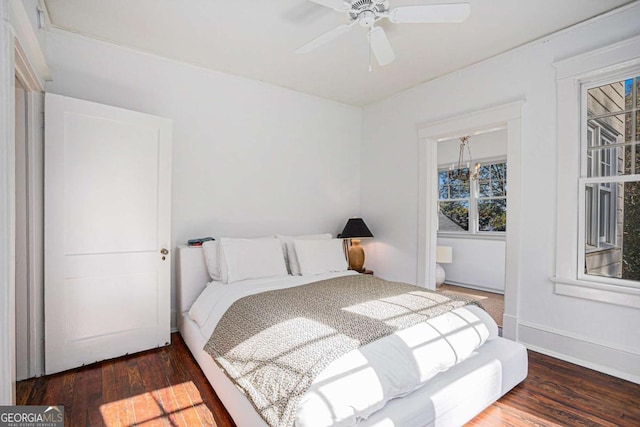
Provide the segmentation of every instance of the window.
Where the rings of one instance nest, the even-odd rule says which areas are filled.
[[[640,37],[634,37],[605,47],[558,61],[554,64],[557,71],[557,199],[555,267],[554,281],[556,294],[640,309],[640,285],[638,249],[640,245],[640,230],[637,226],[640,200],[640,160],[638,156],[639,123],[638,80],[640,73]]]
[[[586,276],[622,279],[640,281],[640,84],[640,69],[617,78],[583,84],[582,95],[584,99],[582,113],[585,138],[582,145],[584,164],[581,171],[580,186],[584,196],[584,256],[579,267]]]
[[[453,176],[447,168],[440,168],[438,174],[439,206],[439,232],[479,234],[484,233],[504,233],[506,229],[507,164],[504,160],[499,162],[485,163],[480,166],[477,180],[460,179]],[[462,170],[468,177],[468,169]]]

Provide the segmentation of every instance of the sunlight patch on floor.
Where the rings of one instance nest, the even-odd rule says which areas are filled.
[[[204,403],[200,394],[193,382],[189,381],[183,383],[158,389],[128,398],[107,403],[100,406],[100,411],[105,425],[111,427],[148,426],[206,426],[216,426],[213,415]]]

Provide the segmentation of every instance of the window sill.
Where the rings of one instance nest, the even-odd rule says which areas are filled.
[[[559,277],[552,277],[551,281],[555,283],[555,294],[574,297],[605,303],[640,309],[640,289],[631,287],[592,282]]]
[[[618,247],[614,245],[608,244],[601,244],[601,246],[597,247],[596,246],[586,245],[585,252],[585,254],[590,254],[594,253],[610,251],[613,250],[618,249]]]
[[[470,233],[442,232],[438,232],[437,234],[438,238],[450,238],[454,239],[477,240],[485,240],[506,241],[506,233]]]

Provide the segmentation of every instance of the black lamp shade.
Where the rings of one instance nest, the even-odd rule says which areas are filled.
[[[351,238],[356,239],[363,238],[374,237],[362,218],[350,218],[347,222],[342,232],[338,237],[344,239]]]

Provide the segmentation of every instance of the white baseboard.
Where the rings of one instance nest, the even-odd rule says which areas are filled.
[[[487,287],[479,285],[466,283],[462,282],[453,281],[445,279],[445,284],[457,286],[467,288],[472,290],[476,290],[500,294],[504,295],[504,289],[500,289]]]
[[[607,343],[599,342],[564,331],[557,330],[544,326],[526,322],[519,322],[517,331],[518,341],[531,350],[572,363],[629,381],[640,384],[640,354],[634,349],[622,346],[613,346]]]

